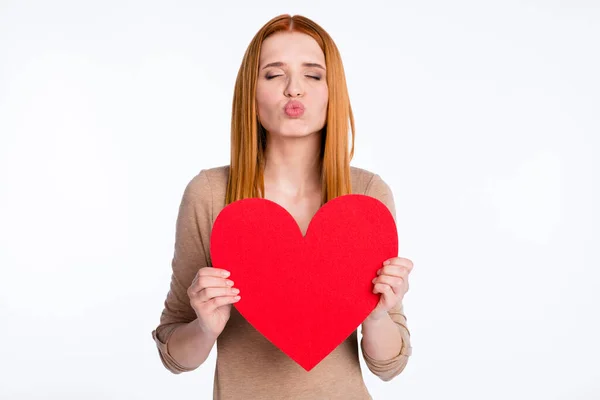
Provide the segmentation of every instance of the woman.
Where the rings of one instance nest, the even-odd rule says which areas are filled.
[[[308,373],[258,333],[232,306],[242,296],[224,270],[210,267],[209,238],[215,217],[226,204],[248,197],[261,197],[277,202],[293,216],[304,234],[312,217],[324,203],[340,195],[358,193],[370,195],[385,203],[396,218],[391,189],[379,176],[365,170],[349,166],[354,144],[354,124],[340,55],[333,41],[322,28],[309,19],[299,16],[282,15],[271,20],[257,33],[247,49],[236,82],[233,103],[230,165],[202,170],[186,187],[179,210],[171,285],[159,325],[153,333],[163,365],[174,374],[193,370],[204,363],[216,341],[217,359],[213,392],[216,399],[371,399],[361,376],[356,331]],[[361,349],[368,368],[383,380],[390,380],[404,369],[411,351],[410,338],[401,301],[408,288],[408,275],[413,266],[411,260],[397,257],[384,264],[373,281],[373,292],[381,294],[378,305],[362,324]],[[348,151],[349,126],[352,131],[352,149]]]

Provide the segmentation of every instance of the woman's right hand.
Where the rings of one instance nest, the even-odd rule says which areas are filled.
[[[206,333],[216,338],[220,335],[229,319],[232,304],[240,300],[239,290],[233,287],[233,281],[227,279],[230,273],[222,269],[210,267],[204,267],[199,270],[187,291],[190,301],[191,306],[195,310],[200,328]]]

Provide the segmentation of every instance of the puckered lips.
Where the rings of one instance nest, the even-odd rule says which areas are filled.
[[[303,104],[299,101],[295,100],[291,100],[285,105],[284,110],[285,114],[290,117],[295,118],[300,117],[304,114],[305,108]]]

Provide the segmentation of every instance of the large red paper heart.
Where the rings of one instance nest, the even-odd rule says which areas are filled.
[[[350,194],[333,199],[321,207],[313,217],[304,237],[295,220],[283,207],[269,200],[256,198],[244,199],[231,203],[219,213],[212,228],[210,249],[213,267],[229,270],[236,287],[240,289],[241,300],[234,305],[243,317],[266,338],[306,370],[310,370],[346,339],[364,320],[377,305],[380,294],[373,294],[372,280],[385,259],[398,256],[398,239],[396,225],[390,212],[382,202],[368,195]]]

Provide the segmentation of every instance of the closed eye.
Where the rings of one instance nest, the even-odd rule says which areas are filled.
[[[305,76],[316,80],[321,80],[321,77],[319,76],[315,76],[307,75]],[[268,80],[278,77],[283,75],[272,75],[270,76],[269,76],[264,77]]]

